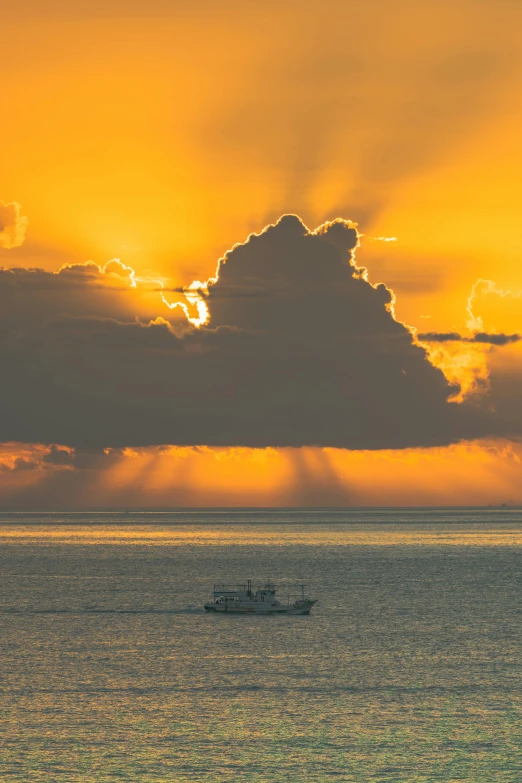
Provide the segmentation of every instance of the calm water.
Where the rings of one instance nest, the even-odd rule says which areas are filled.
[[[0,516],[1,731],[0,772],[1,783],[125,781],[140,783],[191,781],[230,783],[343,781],[517,783],[522,780],[522,678],[521,663],[522,511],[521,510],[432,510],[227,512]],[[200,608],[214,580],[241,581],[275,579],[284,588],[304,579],[319,602],[310,617],[207,616]]]

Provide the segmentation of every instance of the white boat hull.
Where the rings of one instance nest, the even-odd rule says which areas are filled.
[[[260,614],[264,615],[271,614],[281,614],[304,615],[309,614],[312,607],[318,601],[314,600],[310,600],[297,604],[284,605],[280,604],[276,605],[264,604],[261,602],[255,602],[244,604],[237,602],[215,603],[211,602],[204,605],[206,612],[215,612],[227,614]]]

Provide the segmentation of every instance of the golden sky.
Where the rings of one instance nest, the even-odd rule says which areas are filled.
[[[96,285],[110,291],[89,298],[91,311],[123,322],[184,321],[182,309],[170,310],[160,296],[163,285],[167,301],[185,301],[179,287],[210,278],[226,251],[287,213],[297,214],[311,230],[338,217],[356,222],[361,235],[355,263],[366,266],[370,283],[384,282],[395,293],[395,316],[420,332],[515,334],[522,329],[521,227],[519,209],[522,174],[522,54],[520,48],[522,5],[508,0],[435,0],[284,2],[137,0],[76,1],[25,0],[4,10],[0,65],[3,72],[0,201],[21,206],[0,208],[0,267],[40,268],[56,274],[63,266],[93,262],[107,271]],[[52,443],[5,445],[5,469],[0,472],[0,504],[20,504],[28,485],[37,489],[33,503],[89,505],[94,489],[101,505],[135,505],[409,504],[521,502],[517,433],[499,432],[442,446],[375,451],[320,448],[209,449],[205,444],[132,450],[135,444],[87,467],[40,462]],[[521,379],[521,348],[518,342],[502,347],[459,343],[430,343],[432,361],[482,405],[497,408],[505,398],[512,418],[520,414],[510,395]],[[104,266],[115,257],[132,270],[124,278]],[[64,359],[63,374],[83,372]],[[28,469],[12,470],[18,458],[27,461]],[[61,313],[60,293],[50,309]]]

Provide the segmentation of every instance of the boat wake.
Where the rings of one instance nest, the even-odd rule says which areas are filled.
[[[45,608],[41,609],[29,608],[6,607],[0,609],[0,614],[23,615],[59,615],[63,614],[72,615],[112,615],[149,615],[153,614],[162,615],[204,614],[204,609],[195,607],[188,607],[176,609],[134,608],[100,608],[96,607],[74,608]]]

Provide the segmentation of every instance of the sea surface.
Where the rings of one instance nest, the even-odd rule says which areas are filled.
[[[515,783],[522,782],[522,509],[241,510],[122,513],[0,514],[0,782],[5,783],[197,782],[206,783],[426,782]],[[275,580],[284,594],[305,580],[307,593],[320,599],[310,616],[217,616],[201,610],[214,581],[241,582]]]

